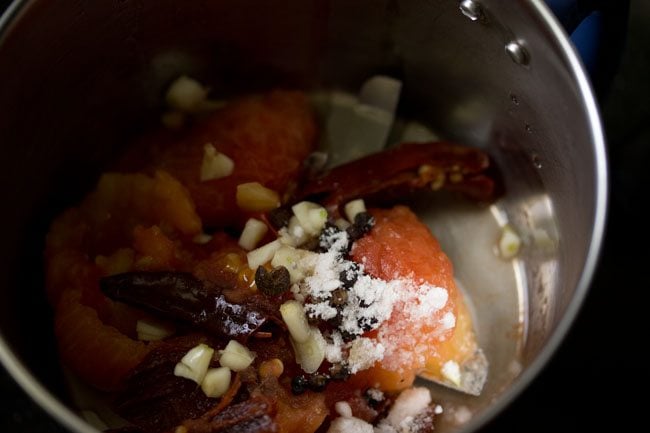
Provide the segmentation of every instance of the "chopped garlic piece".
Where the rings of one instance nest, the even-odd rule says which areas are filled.
[[[167,104],[171,107],[182,112],[195,112],[201,104],[207,99],[208,89],[203,86],[197,81],[186,76],[181,76],[174,81],[170,86],[165,97]]]
[[[270,264],[274,267],[284,266],[288,270],[290,277],[290,281],[293,285],[304,279],[308,272],[312,270],[314,266],[308,266],[312,260],[308,260],[318,253],[316,253],[301,249],[294,248],[285,244],[276,252]]]
[[[311,327],[310,330],[309,337],[305,342],[299,343],[292,340],[295,352],[297,362],[306,373],[315,373],[325,359],[325,349],[326,343],[319,329],[315,327]]]
[[[305,243],[309,238],[309,236],[305,230],[301,225],[297,217],[294,214],[290,219],[286,234],[286,238],[291,240],[286,243],[292,246],[299,246]]]
[[[288,227],[282,227],[278,232],[278,239],[283,245],[293,247],[297,246],[297,244],[296,240],[290,233],[288,229]]]
[[[227,367],[211,368],[206,372],[205,376],[201,384],[201,388],[207,397],[215,398],[220,397],[227,392],[230,386],[231,378],[231,370]]]
[[[238,241],[239,245],[244,249],[248,251],[253,250],[256,246],[262,239],[268,230],[267,225],[263,222],[257,219],[253,218],[249,218],[247,221]]]
[[[204,377],[214,354],[214,350],[205,344],[199,344],[186,353],[179,363],[176,364],[174,371],[174,375],[192,380],[198,384],[200,384]]]
[[[340,230],[345,230],[350,227],[351,224],[345,219],[341,218],[337,218],[334,223]]]
[[[366,208],[365,203],[363,199],[358,199],[348,202],[344,207],[344,211],[348,220],[352,223],[354,223],[355,217],[360,213],[366,212]]]
[[[461,385],[461,373],[459,365],[454,361],[447,361],[443,366],[441,372],[443,377],[454,385],[458,387]]]
[[[249,268],[256,270],[260,266],[272,260],[275,254],[282,246],[281,242],[277,239],[247,253],[247,259]]]
[[[306,201],[303,201],[292,206],[292,209],[300,225],[309,235],[316,236],[321,232],[327,221],[328,215],[327,210],[322,206],[318,204]]]
[[[242,371],[251,365],[255,357],[253,353],[247,348],[235,340],[230,340],[225,349],[220,352],[219,362],[223,367],[227,367],[234,371]]]
[[[249,182],[238,185],[236,191],[236,200],[238,207],[245,211],[264,212],[274,209],[280,206],[280,199],[278,193],[275,191],[265,187],[258,182]]]
[[[294,300],[288,300],[280,306],[280,311],[282,318],[286,325],[293,340],[297,343],[304,343],[310,338],[310,329],[303,306],[298,302]]]
[[[230,158],[222,153],[218,152],[214,146],[210,143],[204,145],[204,152],[200,172],[200,180],[203,182],[222,178],[231,175],[234,170],[234,161]]]
[[[136,322],[136,330],[139,341],[156,341],[161,340],[175,333],[175,327],[171,324],[151,319],[143,319]]]
[[[499,251],[501,256],[505,259],[510,259],[515,257],[518,253],[521,246],[521,240],[520,238],[511,226],[508,224],[503,227],[501,235],[499,241]]]

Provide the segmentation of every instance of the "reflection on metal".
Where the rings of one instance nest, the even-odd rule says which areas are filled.
[[[524,66],[528,65],[530,61],[530,57],[525,47],[519,42],[515,41],[511,41],[505,45],[505,51],[510,57],[514,63]]]
[[[480,18],[483,13],[480,3],[474,0],[461,0],[459,7],[460,11],[468,18],[472,21],[476,21]]]
[[[462,131],[466,134],[471,135],[471,142],[481,145],[488,144],[490,135],[493,129],[493,118],[491,115],[489,102],[484,100],[481,95],[468,94],[468,95],[455,101],[454,105],[446,114],[446,124],[453,130],[458,131]]]
[[[547,257],[554,255],[557,251],[559,235],[552,202],[550,198],[547,194],[538,194],[527,198],[522,205],[522,210],[527,226],[522,228],[526,243],[532,247],[532,251],[536,256]]]

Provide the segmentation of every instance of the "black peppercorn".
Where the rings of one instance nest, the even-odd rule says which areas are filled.
[[[275,268],[269,272],[263,266],[259,266],[256,271],[255,280],[256,285],[259,291],[269,296],[275,296],[281,294],[290,289],[290,275],[288,270],[282,266]]]
[[[378,322],[378,319],[375,317],[363,317],[357,320],[357,322],[358,326],[364,331],[362,332],[367,332],[373,329]]]
[[[354,242],[359,239],[366,235],[371,229],[374,224],[374,219],[369,213],[365,212],[361,212],[356,215],[354,219],[354,223],[348,227],[346,231],[348,234],[350,241]]]
[[[309,389],[310,389],[316,392],[320,392],[324,391],[329,381],[329,377],[325,374],[321,373],[315,373],[309,377],[308,382]]]
[[[341,232],[341,229],[331,222],[327,221],[318,238],[319,244],[318,252],[325,252],[329,250],[333,247],[334,241],[333,236]]]
[[[359,277],[360,271],[359,265],[355,263],[350,261],[349,264],[349,268],[340,272],[339,276],[339,280],[341,281],[344,288],[349,289],[353,287]]]
[[[303,376],[302,375],[300,376],[296,376],[292,378],[291,385],[291,389],[293,394],[295,395],[299,395],[304,393],[307,389],[308,384],[309,384],[307,379]]]
[[[342,288],[338,288],[333,291],[331,295],[330,305],[335,308],[343,307],[347,303],[348,297],[348,292]]]
[[[343,330],[339,328],[340,333],[342,338],[345,343],[353,341],[359,334],[352,333],[348,331],[344,330]]]
[[[348,368],[343,364],[339,363],[337,364],[333,364],[330,368],[329,372],[331,380],[339,381],[343,381],[348,379],[350,375]]]
[[[339,328],[339,327],[342,323],[342,316],[337,311],[337,314],[333,317],[327,320],[327,323],[333,328]]]

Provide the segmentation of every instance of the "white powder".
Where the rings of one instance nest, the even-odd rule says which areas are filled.
[[[376,388],[371,388],[367,390],[367,395],[373,400],[379,402],[384,400],[384,395],[382,391]]]
[[[349,351],[347,363],[350,373],[354,374],[359,371],[372,367],[374,363],[382,359],[384,355],[384,348],[382,344],[365,337],[360,337],[352,341]]]
[[[450,312],[447,312],[440,320],[439,322],[442,327],[441,330],[446,330],[454,328],[456,324],[456,319],[454,314]]]
[[[303,302],[308,316],[335,323],[338,329],[325,337],[325,358],[332,363],[344,363],[352,374],[371,367],[378,361],[390,360],[383,365],[388,369],[399,372],[409,368],[415,362],[423,365],[429,350],[427,345],[421,343],[422,335],[430,335],[433,329],[440,334],[455,326],[455,316],[448,312],[441,318],[435,313],[447,305],[449,295],[447,289],[432,285],[421,279],[416,282],[412,275],[404,276],[396,275],[393,279],[386,281],[364,274],[365,256],[360,264],[343,259],[343,253],[348,250],[349,239],[346,232],[327,228],[320,236],[321,248],[327,248],[327,252],[308,254],[298,265],[306,276],[298,285],[291,290],[297,300]],[[341,275],[353,285],[345,291],[346,299],[335,306],[331,302],[335,290],[342,290]],[[390,327],[380,326],[392,318],[393,314],[399,314],[398,320],[392,321]],[[374,338],[361,337],[371,330],[379,330]]]
[[[320,318],[324,320],[329,320],[334,318],[337,314],[337,310],[326,302],[321,302],[317,303],[305,303],[305,309],[308,316],[316,318]]]
[[[402,391],[393,404],[385,420],[385,421],[394,426],[398,426],[407,418],[416,416],[425,410],[431,403],[431,396],[429,391],[427,388],[419,387],[415,387]]]
[[[379,424],[375,430],[375,433],[410,433],[420,431],[426,424],[430,424],[433,420],[431,416],[426,416],[428,408],[431,403],[431,397],[428,389],[420,387],[404,390],[397,398],[390,409],[388,415]]]
[[[387,369],[399,372],[409,369],[414,365],[423,365],[432,347],[426,342],[438,334],[445,339],[442,334],[446,331],[440,323],[441,319],[436,313],[440,308],[444,308],[449,294],[446,289],[427,284],[416,285],[412,280],[400,279],[392,282],[400,285],[398,298],[393,306],[393,312],[399,316],[388,326],[379,328],[377,339],[385,348],[385,357],[381,364]],[[445,320],[449,323],[456,320],[452,312]]]
[[[422,319],[429,315],[434,311],[441,309],[446,305],[448,298],[448,293],[446,289],[427,284],[426,283],[420,285],[417,289],[416,295],[413,300],[415,304],[410,308],[411,316],[415,319]]]
[[[348,240],[347,232],[337,232],[331,236],[331,247],[327,252],[316,255],[313,265],[313,274],[306,277],[304,281],[308,294],[314,298],[319,304],[323,304],[331,298],[331,293],[342,285],[339,279],[340,271],[339,266],[341,250],[347,248]],[[308,313],[311,307],[307,306]],[[321,317],[316,314],[315,317]]]
[[[353,287],[348,291],[348,302],[340,313],[342,317],[341,329],[353,335],[359,335],[369,330],[378,328],[383,322],[389,319],[393,310],[393,306],[398,297],[396,288],[400,284],[394,281],[387,282],[382,280],[373,278],[367,275],[361,275],[357,280]]]
[[[358,418],[354,417],[349,403],[342,401],[335,403],[335,410],[341,416],[333,420],[327,433],[415,433],[423,431],[428,431],[433,421],[433,415],[442,413],[442,407],[437,404],[433,410],[433,414],[430,408],[431,398],[429,391],[425,388],[415,387],[404,391],[399,395],[390,409],[386,418],[382,419],[376,427]],[[373,390],[379,393],[378,397],[384,398],[380,390]]]
[[[325,353],[325,357],[327,361],[333,364],[343,362],[343,348],[345,345],[343,339],[339,331],[335,331],[326,337]]]
[[[443,377],[451,382],[455,385],[459,386],[461,382],[461,374],[459,365],[454,361],[446,361],[441,370]]]

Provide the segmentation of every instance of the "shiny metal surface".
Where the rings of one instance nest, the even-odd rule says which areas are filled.
[[[506,44],[505,49],[506,52],[515,63],[522,65],[527,65],[530,61],[528,53],[524,46],[520,43],[516,41],[511,41]]]
[[[492,210],[470,211],[453,202],[429,220],[450,250],[466,290],[470,292],[480,323],[498,323],[498,330],[521,322],[522,339],[509,340],[485,327],[478,332],[497,366],[485,395],[471,404],[477,414],[461,430],[473,431],[509,403],[545,364],[568,329],[585,294],[595,266],[605,218],[607,175],[603,138],[597,110],[588,81],[563,31],[540,0],[501,1],[443,0],[344,0],[284,1],[283,6],[251,0],[210,2],[165,0],[69,2],[64,5],[34,0],[15,3],[0,23],[0,139],[5,155],[0,183],[13,186],[5,193],[13,211],[2,213],[3,247],[0,251],[0,359],[26,390],[47,410],[74,432],[93,431],[68,408],[64,388],[50,377],[57,374],[55,355],[36,352],[26,343],[52,338],[38,270],[42,239],[50,218],[90,188],[103,164],[136,132],[153,121],[163,88],[180,72],[193,74],[223,95],[275,85],[356,90],[367,77],[380,71],[404,81],[400,115],[422,121],[442,136],[489,149],[502,171],[508,194]],[[495,260],[486,246],[505,220],[514,225],[527,241],[523,252],[513,264]],[[499,277],[488,286],[508,288],[489,296],[477,289],[487,272]],[[464,255],[462,242],[470,245],[479,233],[485,245],[477,255]],[[506,369],[513,360],[520,364],[520,371]],[[508,294],[508,301],[498,302],[498,295]]]
[[[483,14],[482,10],[481,5],[478,1],[474,0],[462,0],[459,5],[460,11],[468,18],[473,21],[478,20]]]

